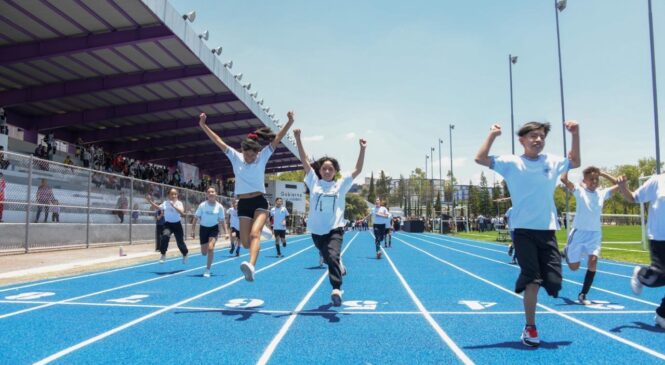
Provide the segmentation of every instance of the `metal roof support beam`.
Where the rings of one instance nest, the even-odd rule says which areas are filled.
[[[152,122],[144,123],[133,126],[124,126],[116,128],[109,128],[101,130],[80,133],[80,137],[87,143],[99,143],[111,140],[148,134],[189,128],[198,127],[198,119],[193,116],[192,118]],[[206,123],[212,128],[216,125],[257,118],[254,114],[249,112],[240,112],[242,113],[225,114],[221,115],[209,116]],[[250,131],[244,132],[249,133]]]
[[[178,98],[145,102],[116,106],[99,108],[80,112],[72,112],[35,119],[35,127],[42,131],[67,127],[79,124],[84,124],[139,115],[206,105],[231,102],[237,100],[236,96],[231,93],[224,93],[205,96],[197,96],[185,98]]]
[[[102,91],[168,81],[188,79],[210,74],[210,71],[204,66],[193,66],[171,69],[141,72],[129,74],[122,74],[103,77],[91,78],[80,80],[76,80],[18,89],[13,89],[0,92],[0,99],[4,106],[8,106],[25,103],[30,103],[43,101],[60,98],[75,96]]]
[[[88,35],[80,37],[75,37],[59,38],[21,44],[16,44],[0,47],[0,66],[4,66],[16,63],[20,63],[29,62],[86,51],[93,51],[110,47],[116,47],[143,41],[154,41],[172,38],[176,36],[164,25],[155,26]]]

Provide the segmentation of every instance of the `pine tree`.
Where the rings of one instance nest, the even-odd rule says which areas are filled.
[[[369,189],[367,198],[369,202],[373,203],[375,201],[376,197],[374,184],[373,171],[371,174]]]

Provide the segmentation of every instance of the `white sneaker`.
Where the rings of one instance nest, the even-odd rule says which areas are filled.
[[[204,274],[203,272],[203,277],[209,278],[211,275],[211,274],[209,269],[205,269]]]
[[[537,330],[535,326],[525,326],[525,327],[520,337],[523,344],[530,347],[536,347],[540,345],[540,341]]]
[[[182,263],[185,264],[189,263],[188,262],[188,255],[184,255],[182,259]]]
[[[163,253],[160,257],[160,258],[159,262],[163,264],[164,263],[166,259],[166,255],[164,254]]]
[[[345,266],[340,260],[341,272],[342,276],[345,276],[347,273],[347,271]]]
[[[657,326],[658,326],[663,329],[665,329],[665,318],[662,317],[656,313],[654,318]]]
[[[631,287],[632,290],[635,295],[640,295],[642,291],[643,287],[643,285],[640,281],[638,276],[641,269],[641,266],[638,265],[633,269],[633,273],[630,281]]]
[[[331,295],[331,299],[333,306],[337,307],[341,306],[342,302],[342,297],[343,291],[342,291],[338,289],[333,289]]]
[[[592,303],[588,298],[587,300],[586,294],[582,293],[579,293],[578,298],[578,303],[584,305],[591,305]]]
[[[253,282],[254,280],[254,274],[255,270],[253,265],[245,261],[241,263],[240,268],[244,275],[245,276],[245,280],[248,281]]]

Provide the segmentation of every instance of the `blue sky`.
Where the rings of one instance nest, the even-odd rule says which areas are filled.
[[[170,0],[179,11],[197,10],[197,19],[192,25],[196,31],[210,30],[209,48],[224,46],[221,60],[234,60],[233,72],[239,71],[283,122],[289,109],[296,112],[296,125],[306,138],[305,147],[310,156],[332,155],[339,159],[343,170],[351,170],[357,158],[359,136],[369,140],[364,173],[384,171],[391,176],[407,175],[416,167],[424,168],[426,154],[443,138],[442,154],[444,175],[449,169],[448,124],[453,123],[454,176],[462,183],[476,181],[483,169],[491,184],[494,174],[472,161],[492,122],[503,124],[504,132],[491,151],[497,154],[511,153],[508,53],[520,57],[513,69],[515,126],[534,119],[554,124],[545,151],[563,155],[554,0],[396,1],[389,0],[324,2],[311,0],[249,1]],[[566,116],[581,124],[582,164],[604,167],[637,162],[642,157],[655,157],[655,146],[647,8],[647,0],[570,0],[560,19]],[[657,73],[661,96],[665,91],[665,1],[654,0],[653,5]],[[665,100],[660,96],[661,130],[665,128]],[[438,148],[434,158],[435,178],[438,173]],[[516,140],[516,153],[522,150]]]

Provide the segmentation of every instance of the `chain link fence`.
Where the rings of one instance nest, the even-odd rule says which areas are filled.
[[[53,249],[107,245],[123,245],[155,240],[155,212],[147,201],[146,196],[151,196],[154,201],[159,203],[165,200],[170,189],[175,188],[185,208],[186,214],[182,219],[183,227],[188,238],[193,215],[199,204],[207,198],[205,193],[128,177],[40,159],[27,155],[4,152],[0,158],[0,254],[17,253]],[[218,200],[226,207],[231,207],[231,198],[219,196]]]

